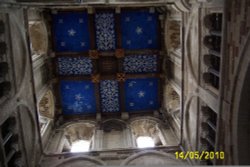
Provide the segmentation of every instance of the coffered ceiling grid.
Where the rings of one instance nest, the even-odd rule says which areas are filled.
[[[135,9],[123,8],[118,12],[111,8],[101,9],[96,8],[94,13],[89,13],[85,10],[59,11],[52,11],[52,30],[54,46],[56,67],[56,74],[59,79],[59,86],[61,106],[64,115],[72,115],[76,114],[85,115],[100,113],[104,114],[109,113],[136,112],[157,110],[160,106],[161,84],[160,75],[161,58],[160,53],[160,29],[159,14],[151,8],[141,8]]]

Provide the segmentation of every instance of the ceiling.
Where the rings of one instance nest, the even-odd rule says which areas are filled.
[[[159,13],[153,8],[122,8],[118,11],[112,8],[104,8],[106,9],[96,8],[93,13],[88,13],[87,10],[67,10],[61,11],[59,10],[51,12],[52,24],[53,49],[56,54],[55,62],[56,66],[56,74],[59,80],[59,92],[62,111],[64,115],[86,115],[99,113],[144,112],[148,112],[159,109],[161,105],[161,81],[160,77],[161,69],[161,58],[160,51],[161,49]]]

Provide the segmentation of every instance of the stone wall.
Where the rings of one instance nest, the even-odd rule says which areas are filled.
[[[56,128],[52,133],[49,140],[48,146],[44,152],[51,154],[55,153],[59,154],[67,152],[70,152],[70,148],[73,142],[79,140],[87,140],[91,142],[91,147],[90,145],[89,151],[93,151],[112,150],[118,149],[137,148],[136,143],[137,137],[143,136],[147,136],[151,137],[155,142],[156,146],[174,146],[178,145],[176,137],[169,126],[165,124],[158,119],[153,117],[136,117],[125,122],[119,119],[110,119],[99,122],[87,120],[77,120],[68,122]],[[69,149],[67,143],[69,143]]]
[[[141,165],[139,166],[166,165],[187,165],[188,163],[183,160],[177,160],[174,155],[174,151],[179,149],[177,147],[167,148],[149,148],[146,150],[142,151],[138,149],[129,149],[104,151],[85,153],[80,153],[73,155],[68,154],[52,155],[48,155],[42,159],[40,166],[52,167],[63,166],[67,166],[71,165],[76,167],[84,165],[85,166],[100,166],[104,165],[117,166],[134,166]]]
[[[250,150],[249,148],[250,142],[249,127],[249,99],[249,84],[249,56],[250,52],[249,48],[250,24],[250,2],[246,0],[241,1],[239,0],[230,0],[226,5],[226,12],[225,29],[224,52],[223,58],[224,62],[222,66],[223,73],[222,84],[225,86],[221,93],[221,118],[219,143],[220,149],[224,150],[228,153],[226,155],[228,158],[224,161],[219,162],[222,164],[232,164],[249,165],[249,154]]]
[[[26,34],[27,30],[26,17],[26,11],[14,4],[10,5],[0,3],[0,19],[3,24],[1,28],[1,41],[5,43],[6,49],[1,48],[1,54],[0,52],[1,61],[3,60],[8,63],[8,74],[10,85],[9,89],[5,88],[3,96],[0,97],[0,129],[1,127],[0,153],[1,157],[0,166],[13,166],[15,165],[31,167],[35,166],[38,162],[41,156],[41,142],[39,136],[37,119],[36,106],[34,95],[33,75],[32,73],[31,58],[28,46],[29,46],[27,38],[28,34]]]

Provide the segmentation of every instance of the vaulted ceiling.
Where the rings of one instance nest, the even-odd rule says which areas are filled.
[[[161,68],[162,58],[160,51],[162,46],[160,36],[161,30],[159,16],[160,14],[153,8],[120,8],[118,11],[113,8],[97,8],[90,12],[84,9],[70,10],[55,10],[51,11],[52,25],[53,48],[55,53],[55,67],[56,75],[59,80],[58,89],[60,95],[59,100],[64,115],[73,115],[77,114],[84,115],[89,115],[99,113],[117,113],[126,112],[130,113],[147,112],[158,110],[161,105]]]

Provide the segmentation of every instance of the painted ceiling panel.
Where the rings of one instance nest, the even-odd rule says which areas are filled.
[[[90,58],[86,57],[58,57],[58,71],[59,75],[88,75],[92,73],[92,67],[93,69],[92,60]]]
[[[99,12],[95,14],[95,20],[96,38],[96,42],[97,50],[106,51],[110,50],[114,50],[116,45],[115,26],[115,20],[114,13],[112,12]]]
[[[128,55],[130,56],[125,56],[123,64],[123,69],[125,73],[150,73],[157,72],[157,55]]]
[[[154,12],[155,13],[150,13],[149,10],[140,10],[136,11],[132,10],[128,10],[126,11],[122,11],[121,16],[122,41],[122,47],[125,49],[131,50],[140,49],[157,49],[159,48],[158,35],[158,13]]]
[[[58,52],[79,52],[88,51],[90,47],[90,43],[88,23],[88,17],[87,12],[58,12],[53,14],[53,26],[55,45],[55,50]]]
[[[115,14],[113,9],[97,9],[93,19],[88,20],[88,15],[86,11],[58,12],[53,14],[53,29],[55,44],[55,48],[57,64],[57,71],[60,76],[60,90],[63,113],[67,115],[84,114],[89,114],[98,112],[109,113],[115,113],[120,111],[121,104],[125,103],[125,109],[127,112],[146,111],[157,110],[159,106],[158,96],[159,92],[159,79],[155,78],[145,78],[147,73],[159,73],[158,68],[158,54],[152,54],[151,49],[159,49],[158,24],[158,13],[141,8],[137,10],[121,10],[121,14]],[[120,46],[120,38],[122,46],[121,49],[124,49],[126,55],[121,59],[117,59],[116,45]],[[118,80],[123,82],[122,77],[116,73],[125,73],[130,74],[130,79],[125,80],[125,84],[119,85]],[[90,55],[93,58],[95,52],[90,52],[89,56],[83,52],[87,52],[90,50],[98,50],[99,59],[91,60]],[[144,50],[142,54],[137,54],[127,55],[127,50]],[[90,37],[95,43],[95,48],[90,47]],[[120,27],[121,33],[116,34],[116,26]],[[95,88],[99,83],[99,90],[97,93]],[[71,52],[74,52],[73,57]],[[114,25],[118,23],[121,25]],[[96,103],[98,99],[100,102]]]
[[[68,81],[64,80],[60,82],[61,92],[61,96],[63,112],[65,114],[71,115],[72,114],[83,114],[96,113],[96,104],[95,97],[94,84],[90,81]]]
[[[119,91],[118,82],[114,80],[105,80],[100,82],[100,89],[101,99],[102,111],[105,112],[119,112]]]
[[[130,112],[132,111],[153,110],[158,109],[159,105],[158,98],[158,82],[159,82],[157,78],[147,78],[145,79],[130,79],[126,80],[125,85],[125,97],[126,111]]]

